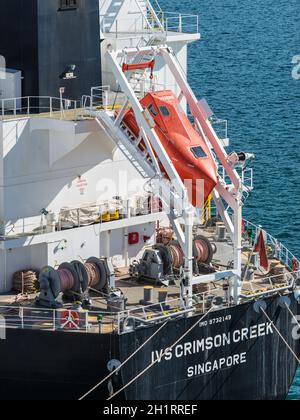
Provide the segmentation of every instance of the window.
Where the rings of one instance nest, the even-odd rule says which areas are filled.
[[[79,0],[59,0],[59,10],[61,11],[70,10],[74,10],[78,8],[79,6]]]
[[[200,159],[198,158],[203,158],[207,157],[207,156],[202,147],[200,146],[195,147],[191,148],[192,153],[194,154],[195,158]]]
[[[153,105],[154,104],[150,104],[148,107],[148,109],[155,118],[157,115],[157,113]]]
[[[170,113],[167,107],[165,106],[160,106],[160,110],[163,116],[166,117],[170,116]]]

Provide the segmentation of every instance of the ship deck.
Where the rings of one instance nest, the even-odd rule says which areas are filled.
[[[126,305],[125,312],[114,307],[112,303],[108,307],[107,296],[98,292],[90,291],[91,305],[88,310],[82,310],[84,320],[83,327],[78,330],[86,333],[88,327],[89,332],[111,333],[116,330],[116,326],[122,317],[134,317],[146,323],[156,319],[163,319],[182,310],[182,301],[180,297],[180,285],[170,284],[167,288],[160,284],[130,276],[128,268],[117,268],[116,273],[116,286],[126,298]],[[296,276],[286,264],[276,255],[277,251],[274,247],[268,247],[269,267],[268,271],[249,263],[253,256],[253,247],[251,238],[244,235],[242,258],[245,278],[242,283],[242,301],[280,292],[284,293],[293,287]],[[0,315],[8,315],[13,319],[18,316],[18,324],[27,325],[31,328],[42,328],[48,330],[61,328],[61,318],[64,311],[71,309],[71,305],[66,305],[61,309],[57,310],[55,315],[49,310],[35,308],[35,298],[39,295],[19,295],[11,293],[0,296]],[[194,307],[195,313],[204,313],[211,306],[214,299],[218,298],[222,302],[219,306],[229,306],[233,304],[229,298],[225,303],[224,296],[228,279],[204,283],[195,287],[194,292],[195,296]],[[212,267],[218,271],[230,268],[233,260],[233,245],[228,237],[222,240],[217,240],[217,227],[209,227],[198,231],[215,243],[217,249],[212,262]],[[152,302],[145,303],[144,298],[145,289],[149,291],[149,286],[152,290]],[[251,266],[251,276],[247,274],[246,266]],[[165,295],[165,299],[161,300],[161,295]],[[20,308],[23,312],[20,318]]]

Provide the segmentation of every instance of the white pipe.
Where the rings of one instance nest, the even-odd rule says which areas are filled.
[[[127,226],[124,230],[124,254],[125,266],[127,269],[129,265],[129,261],[128,244],[128,228]]]

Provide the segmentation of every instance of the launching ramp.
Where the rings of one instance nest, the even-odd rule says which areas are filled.
[[[211,124],[207,110],[202,101],[198,101],[187,82],[186,78],[171,49],[166,46],[155,47],[151,46],[140,48],[132,48],[119,51],[110,51],[106,53],[108,63],[113,72],[122,92],[126,98],[124,105],[120,112],[116,113],[110,110],[94,110],[93,114],[99,124],[122,151],[142,177],[155,181],[156,194],[161,198],[162,202],[185,256],[184,270],[185,274],[182,284],[182,295],[187,303],[191,303],[193,285],[228,278],[232,280],[232,294],[235,301],[239,299],[241,283],[241,268],[242,204],[243,195],[245,188],[226,151]],[[186,100],[196,128],[205,140],[210,149],[217,166],[222,168],[224,176],[219,176],[217,185],[213,192],[213,197],[217,210],[225,225],[233,243],[234,249],[234,264],[232,269],[211,274],[198,276],[193,275],[193,226],[195,209],[190,204],[187,190],[162,144],[154,129],[154,123],[148,110],[143,108],[124,71],[124,63],[134,63],[134,69],[137,63],[142,63],[145,56],[155,59],[159,56],[170,69],[180,90],[179,101]],[[140,128],[140,134],[138,138],[129,130],[123,120],[126,110],[130,105]],[[140,150],[139,145],[142,138],[147,148],[147,156]],[[168,179],[162,174],[161,167],[162,165]]]

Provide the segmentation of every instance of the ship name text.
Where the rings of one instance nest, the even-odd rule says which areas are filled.
[[[273,334],[273,327],[271,323],[263,323],[240,329],[238,329],[225,333],[216,335],[213,337],[208,337],[182,343],[172,347],[161,349],[157,351],[153,351],[151,356],[153,364],[156,360],[159,364],[163,361],[170,361],[175,358],[178,359],[225,347],[229,347],[232,344],[237,344]],[[247,363],[247,352],[242,352],[244,353],[235,354],[215,360],[207,360],[200,364],[188,367],[187,372],[187,377],[191,377],[197,375],[205,374],[225,368],[229,368],[237,365]]]

